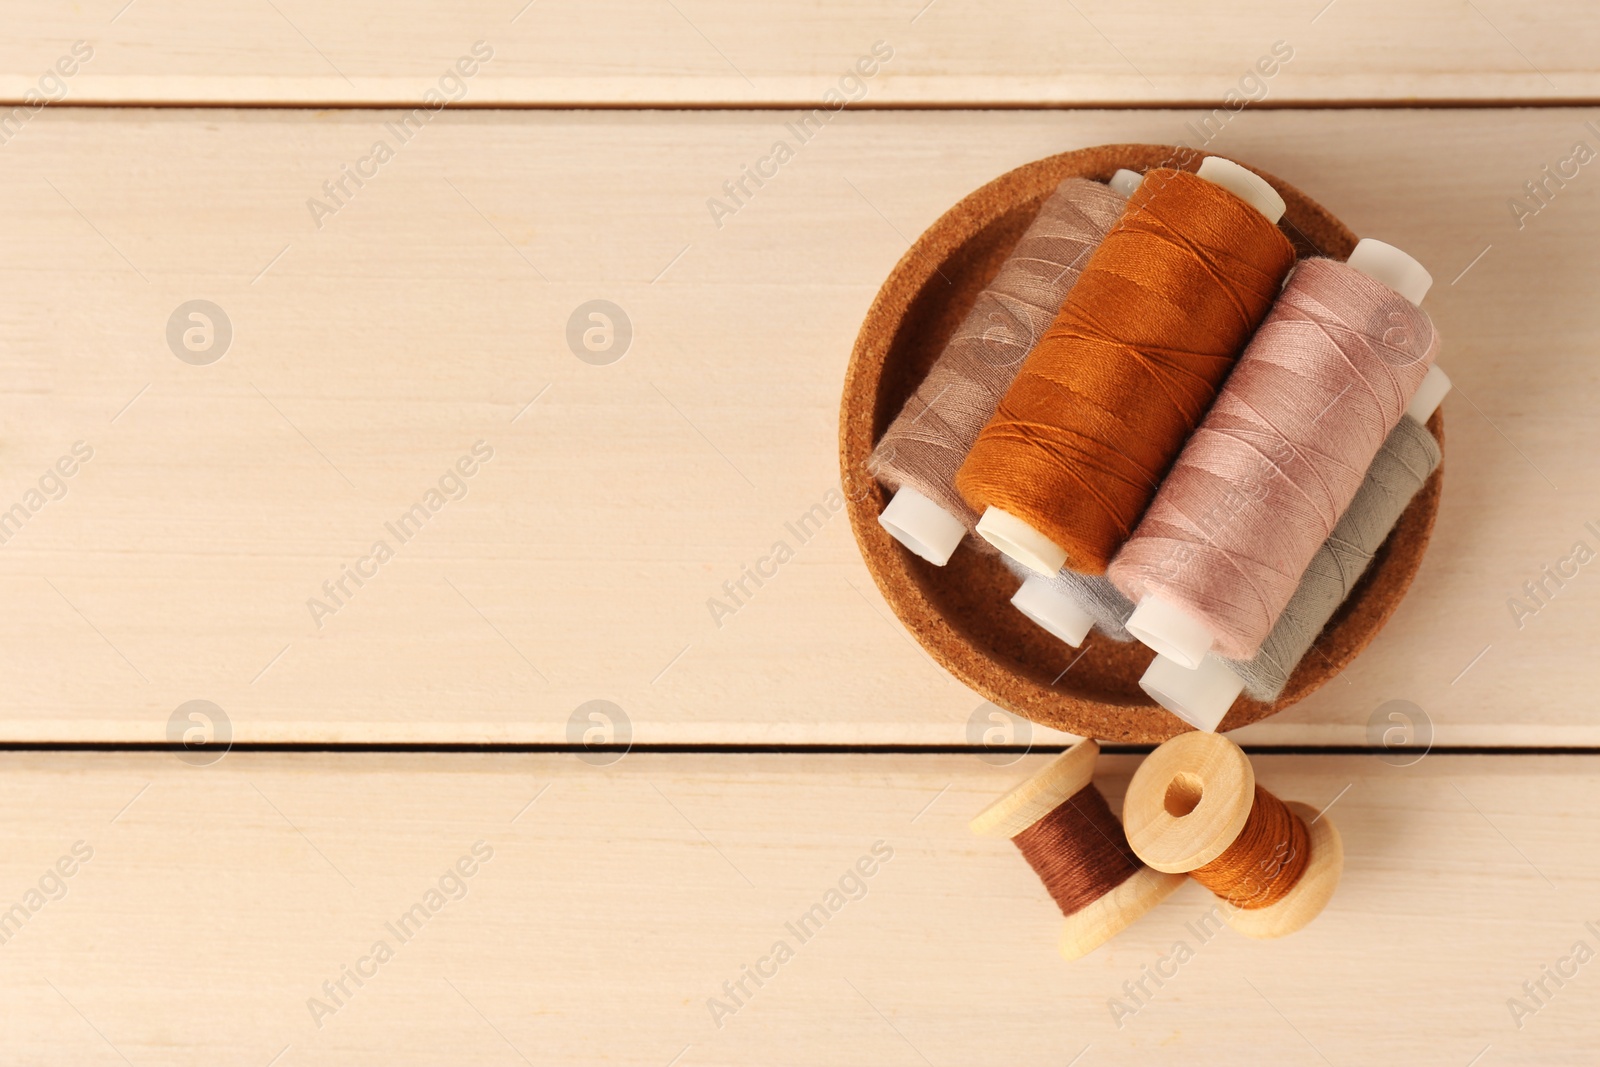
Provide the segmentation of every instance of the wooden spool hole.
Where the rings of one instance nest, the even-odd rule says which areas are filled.
[[[1204,789],[1203,784],[1199,777],[1187,772],[1179,772],[1169,783],[1164,800],[1166,812],[1176,818],[1181,818],[1192,813],[1202,800]]]

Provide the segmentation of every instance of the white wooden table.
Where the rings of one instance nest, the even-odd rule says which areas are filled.
[[[33,1063],[1056,1063],[1591,1062],[1600,969],[1525,992],[1581,940],[1600,952],[1600,738],[1594,689],[1600,582],[1589,565],[1537,603],[1524,590],[1583,542],[1600,551],[1600,480],[1591,445],[1600,390],[1600,170],[1568,161],[1579,141],[1600,152],[1600,17],[1586,4],[1245,3],[1205,14],[1177,4],[815,3],[762,11],[717,0],[407,5],[100,0],[63,9],[11,4],[0,50],[0,108],[0,594],[0,905],[29,912],[0,946],[0,1060]],[[913,237],[975,186],[1041,155],[1110,141],[1187,142],[1204,126],[1214,148],[1295,182],[1359,232],[1404,246],[1430,267],[1449,373],[1445,496],[1428,558],[1397,615],[1350,669],[1306,703],[1238,734],[1280,796],[1333,806],[1349,854],[1344,886],[1316,925],[1277,944],[1218,936],[1118,1026],[1110,1009],[1209,905],[1191,885],[1110,946],[1071,965],[1053,955],[1059,914],[1011,846],[970,837],[965,820],[1042,760],[969,748],[990,710],[913,645],[874,590],[840,511],[801,545],[786,528],[837,485],[837,397],[851,340],[876,289]],[[895,858],[753,998],[713,1020],[711,1000],[879,840]],[[209,701],[236,750],[203,768],[156,749],[188,701]],[[385,930],[479,842],[494,855],[402,945]],[[706,602],[781,537],[796,555],[733,616],[714,620]],[[632,336],[597,355],[568,337],[596,299],[620,307]],[[625,758],[505,749],[582,741],[599,700]],[[725,189],[783,138],[794,157],[735,203]],[[1397,709],[1442,752],[1373,751]],[[792,126],[832,90],[852,101],[802,144]],[[1105,789],[1118,797],[1137,756],[1106,758]],[[1014,723],[1019,746],[1065,739]],[[344,966],[377,970],[334,997]],[[360,964],[386,938],[394,958]]]

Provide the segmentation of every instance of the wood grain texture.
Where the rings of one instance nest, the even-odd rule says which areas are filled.
[[[575,708],[597,698],[619,705],[639,741],[967,741],[988,725],[981,700],[938,670],[893,619],[867,577],[841,509],[832,510],[839,392],[850,345],[871,298],[913,236],[966,193],[1015,165],[1082,144],[1181,140],[1192,112],[844,114],[811,138],[733,214],[714,220],[706,202],[790,132],[786,113],[447,112],[400,144],[383,113],[53,110],[4,145],[0,326],[0,512],[19,502],[78,440],[95,454],[0,547],[0,739],[164,739],[174,708],[196,698],[222,706],[239,740],[566,741]],[[1256,740],[1361,742],[1386,701],[1408,700],[1432,719],[1439,744],[1597,742],[1588,666],[1600,610],[1590,566],[1535,612],[1513,619],[1507,600],[1585,539],[1600,481],[1586,445],[1597,400],[1595,275],[1600,262],[1595,176],[1584,170],[1520,227],[1507,202],[1591,132],[1592,111],[1242,112],[1213,144],[1305,188],[1354,229],[1399,244],[1433,269],[1444,364],[1455,379],[1445,502],[1413,589],[1374,645],[1321,693],[1247,733]],[[234,324],[231,348],[209,367],[176,359],[164,335],[175,308],[196,297],[216,301]],[[635,336],[619,363],[591,366],[568,349],[568,318],[597,297],[625,307]],[[482,439],[495,454],[406,544],[385,532]],[[319,628],[306,603],[381,538],[395,554]],[[387,137],[395,155],[317,227],[306,202]],[[791,553],[730,615],[707,606],[782,541]]]
[[[278,1064],[594,1064],[1029,1064],[1096,1063],[1470,1063],[1552,1063],[1591,1063],[1600,978],[1588,961],[1518,1027],[1506,1002],[1584,941],[1594,950],[1600,880],[1600,822],[1592,808],[1600,767],[1594,758],[1433,757],[1403,769],[1366,757],[1258,758],[1261,780],[1281,796],[1333,807],[1348,850],[1344,882],[1313,925],[1279,942],[1256,942],[1207,921],[1211,898],[1191,882],[1108,945],[1071,964],[1056,955],[1061,915],[1011,844],[969,834],[970,815],[1039,765],[1038,756],[998,769],[971,757],[632,757],[603,770],[568,757],[240,756],[201,769],[167,756],[29,754],[0,756],[0,904],[19,902],[78,840],[94,854],[0,946],[0,1043],[11,1061],[40,1064]],[[794,953],[718,1027],[706,1003],[782,939]],[[872,869],[804,943],[786,928],[823,899],[878,841],[893,854]],[[390,930],[480,840],[494,855],[445,891],[403,944]],[[318,1027],[306,1002],[358,964],[369,974]],[[1134,759],[1106,757],[1099,782],[1117,807]],[[1122,985],[1143,981],[1149,994],[1138,1008]],[[361,964],[382,939],[394,958]],[[1110,1000],[1136,1010],[1114,1020]],[[1193,956],[1174,966],[1179,941]]]
[[[1373,0],[1248,0],[1216,9],[1163,0],[1059,5],[1043,0],[1014,0],[974,5],[941,0],[793,3],[752,8],[722,0],[606,0],[578,5],[536,0],[322,4],[285,0],[218,11],[198,0],[107,0],[43,7],[10,0],[3,20],[12,30],[0,46],[0,96],[19,101],[75,39],[90,43],[95,57],[69,81],[69,99],[85,103],[267,103],[314,105],[416,102],[475,40],[491,45],[495,58],[470,84],[469,105],[799,105],[819,100],[877,40],[891,44],[895,57],[865,96],[869,105],[1083,105],[1151,102],[1219,106],[1230,89],[1276,101],[1580,100],[1600,97],[1600,16],[1582,0],[1540,5],[1439,0],[1397,4]],[[1244,79],[1280,40],[1292,50],[1294,59],[1262,89]]]

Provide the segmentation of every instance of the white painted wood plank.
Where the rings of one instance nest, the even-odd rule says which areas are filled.
[[[1581,0],[1544,4],[1314,0],[1285,4],[1266,0],[1202,7],[1165,0],[1057,5],[1041,0],[1010,0],[976,5],[924,0],[863,4],[842,1],[750,7],[719,0],[612,0],[574,5],[524,0],[330,5],[294,0],[221,9],[193,0],[100,0],[68,7],[12,4],[3,21],[12,28],[0,46],[0,97],[19,102],[28,92],[85,103],[271,103],[309,105],[418,102],[480,40],[494,55],[461,89],[446,81],[445,91],[473,105],[798,105],[817,101],[882,40],[894,59],[867,83],[867,104],[1095,105],[1129,102],[1219,105],[1230,90],[1271,101],[1576,100],[1600,96],[1600,18]],[[1278,41],[1293,53],[1293,61],[1267,82],[1252,81],[1250,72]],[[84,41],[93,56],[58,83],[49,74],[76,41]]]
[[[1517,1026],[1507,1002],[1583,942],[1595,950],[1600,831],[1591,800],[1600,778],[1594,758],[1432,758],[1403,769],[1370,758],[1257,758],[1260,779],[1280,795],[1332,806],[1349,860],[1331,907],[1308,928],[1276,943],[1193,933],[1211,898],[1191,883],[1107,947],[1069,965],[1054,954],[1061,916],[1011,845],[969,835],[966,819],[1038,764],[1038,756],[998,769],[970,757],[630,757],[603,771],[564,757],[240,756],[198,770],[165,755],[8,754],[0,759],[0,905],[23,901],[45,881],[38,906],[0,948],[0,1043],[17,1063],[318,1064],[478,1063],[761,1064],[1135,1064],[1159,1055],[1190,1063],[1590,1063],[1600,989],[1591,960]],[[825,896],[877,842],[891,857],[803,943],[786,926]],[[795,953],[718,1028],[706,1003],[783,940]],[[1136,760],[1103,759],[1101,784],[1116,801]],[[1108,1003],[1142,980],[1150,996],[1117,1026]],[[45,874],[80,841],[94,854],[59,883]],[[368,976],[334,1000],[321,986],[359,965]],[[472,876],[433,889],[463,856]],[[1158,988],[1144,974],[1163,960],[1170,977]],[[1171,975],[1176,942],[1194,953]],[[404,941],[388,928],[411,911]],[[381,940],[393,958],[369,958]]]
[[[638,741],[962,742],[980,700],[935,667],[890,618],[864,570],[841,511],[803,542],[789,528],[837,485],[835,434],[841,373],[862,314],[908,240],[965,194],[1006,169],[1059,150],[1106,142],[1180,140],[1193,112],[847,113],[822,131],[719,228],[706,202],[790,132],[788,113],[448,113],[401,144],[389,114],[60,110],[44,115],[5,147],[0,319],[0,511],[20,502],[79,440],[95,453],[1,548],[0,739],[160,739],[183,701],[217,702],[240,740],[565,741],[576,708],[596,698],[620,705]],[[1459,392],[1447,400],[1447,487],[1433,546],[1409,597],[1375,645],[1325,692],[1250,732],[1257,740],[1359,742],[1386,700],[1411,700],[1433,719],[1439,743],[1595,743],[1589,666],[1600,606],[1585,569],[1519,629],[1507,601],[1587,534],[1600,477],[1585,448],[1596,402],[1596,322],[1590,282],[1600,264],[1600,215],[1587,169],[1520,226],[1507,203],[1580,140],[1600,146],[1585,111],[1243,112],[1212,144],[1303,186],[1356,228],[1412,250],[1439,279],[1429,300]],[[227,355],[207,367],[179,361],[164,336],[174,310],[199,297],[224,307],[234,329]],[[594,298],[623,306],[635,332],[625,359],[595,367],[567,347],[568,318]],[[481,440],[495,455],[408,541],[387,530]],[[795,556],[734,615],[714,621],[707,602],[782,539]],[[317,227],[307,203],[383,139],[395,156]],[[382,539],[395,553],[330,616],[314,619],[307,604]]]

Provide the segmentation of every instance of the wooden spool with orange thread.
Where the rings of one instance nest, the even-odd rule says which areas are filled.
[[[1237,931],[1253,938],[1276,938],[1301,929],[1320,913],[1336,889],[1343,867],[1342,841],[1330,818],[1301,803],[1281,801],[1257,785],[1249,758],[1235,743],[1217,734],[1198,732],[1179,735],[1158,747],[1137,769],[1125,797],[1123,816],[1128,842],[1142,861],[1157,871],[1192,874],[1230,905],[1225,920]]]

